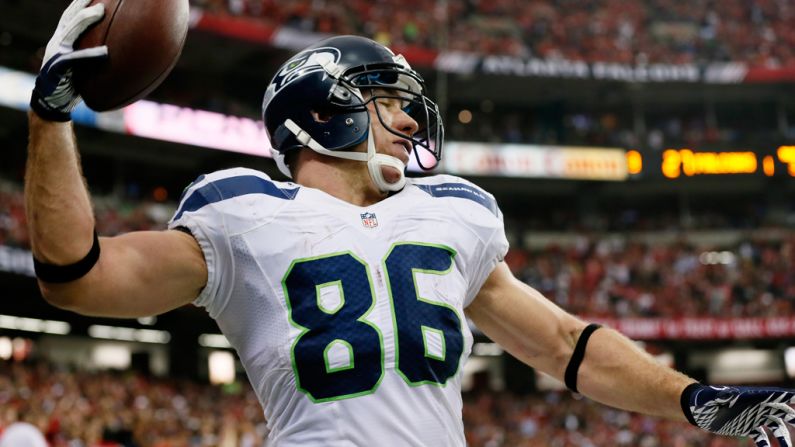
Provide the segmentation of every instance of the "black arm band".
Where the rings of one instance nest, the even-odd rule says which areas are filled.
[[[701,383],[695,382],[687,386],[683,391],[680,397],[680,404],[683,412],[688,421],[694,426],[699,427],[695,420],[689,407],[691,399],[691,394],[696,390],[702,387]]]
[[[64,283],[73,281],[83,277],[89,272],[98,261],[100,253],[100,247],[96,231],[94,231],[93,245],[87,255],[82,259],[72,264],[63,266],[45,263],[39,261],[33,256],[34,269],[37,278],[44,282],[55,283]]]
[[[584,358],[587,343],[592,333],[602,326],[594,323],[593,323],[587,326],[582,332],[578,340],[571,358],[566,369],[564,377],[566,386],[574,393],[578,393],[577,384],[577,376],[580,365]]]

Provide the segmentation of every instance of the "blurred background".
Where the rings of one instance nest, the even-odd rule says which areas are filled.
[[[332,34],[362,34],[400,51],[425,78],[444,115],[448,137],[443,161],[436,170],[469,178],[499,198],[511,245],[507,261],[517,276],[572,313],[620,329],[663,362],[709,383],[795,386],[795,178],[795,4],[790,0],[398,0],[191,0],[191,28],[182,58],[167,81],[148,98],[119,111],[97,114],[81,106],[74,115],[86,178],[95,200],[99,234],[106,236],[133,230],[165,228],[181,192],[199,174],[234,166],[250,166],[282,179],[268,155],[268,142],[259,120],[262,92],[278,66],[298,49]],[[18,420],[38,425],[52,446],[262,446],[268,428],[235,354],[205,311],[189,306],[156,317],[128,320],[87,318],[51,307],[41,299],[34,279],[22,195],[27,126],[25,110],[46,43],[67,0],[0,0],[0,423],[0,430]],[[553,380],[533,372],[479,334],[465,370],[464,419],[470,446],[748,446],[752,443],[710,436],[688,426],[613,410],[571,395]]]

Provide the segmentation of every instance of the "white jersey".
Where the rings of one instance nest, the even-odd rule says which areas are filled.
[[[269,445],[283,446],[465,446],[460,388],[463,367],[473,341],[463,312],[508,248],[501,216],[493,196],[463,179],[445,175],[409,180],[404,190],[370,206],[358,207],[318,190],[291,183],[273,181],[259,171],[237,168],[202,176],[187,188],[169,228],[186,227],[200,243],[208,267],[208,283],[194,303],[207,309],[237,352],[262,405],[270,428]]]

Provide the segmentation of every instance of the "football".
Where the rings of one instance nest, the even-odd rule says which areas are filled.
[[[186,38],[189,25],[189,0],[94,0],[92,4],[105,3],[105,15],[101,20],[86,31],[75,43],[75,50],[104,45],[108,46],[108,59],[96,62],[87,62],[75,68],[74,84],[87,106],[96,111],[114,110],[125,106],[149,94],[168,76],[179,58]]]

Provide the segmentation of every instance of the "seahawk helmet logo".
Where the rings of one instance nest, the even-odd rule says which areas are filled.
[[[272,82],[272,87],[276,93],[290,83],[308,74],[324,70],[321,64],[330,61],[336,63],[340,60],[341,54],[338,49],[331,47],[320,47],[322,48],[308,49],[298,54],[288,61],[276,75]]]

